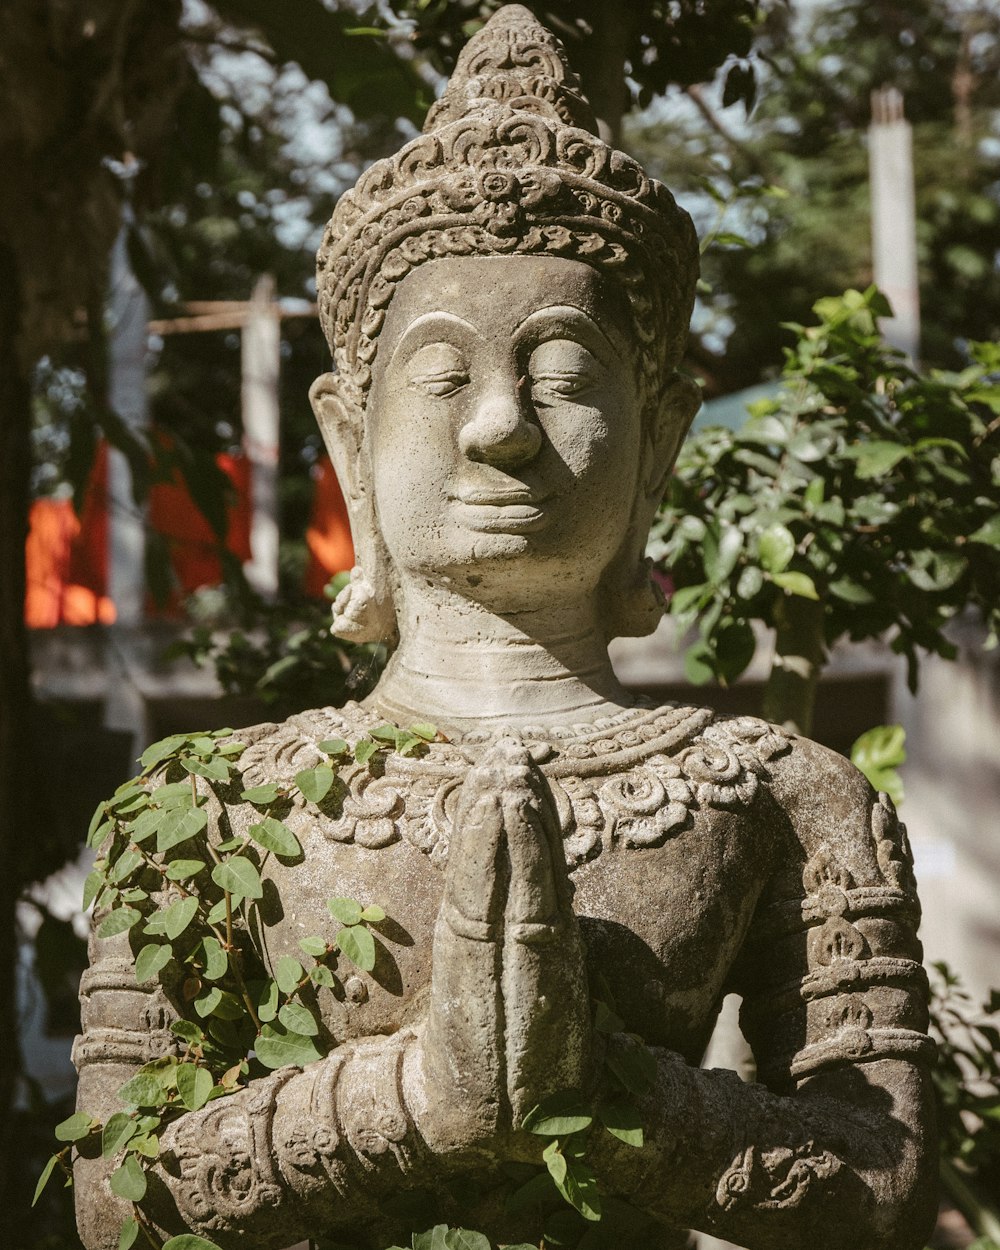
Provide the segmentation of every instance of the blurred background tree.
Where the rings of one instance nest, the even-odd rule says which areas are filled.
[[[776,374],[791,338],[781,323],[809,321],[811,306],[820,295],[868,286],[872,272],[866,135],[872,91],[890,83],[904,94],[907,119],[913,124],[924,362],[959,368],[966,339],[994,340],[1000,332],[1000,268],[997,264],[1000,215],[1000,18],[993,0],[835,0],[806,6],[777,4],[764,9],[755,34],[751,64],[756,70],[751,109],[738,106],[733,89],[716,101],[696,84],[687,88],[685,105],[639,115],[626,126],[625,146],[674,189],[699,198],[703,235],[720,202],[732,202],[727,227],[747,241],[723,241],[706,254],[704,265],[705,290],[693,354],[713,394],[729,393]],[[740,190],[777,187],[779,194],[742,194]]]

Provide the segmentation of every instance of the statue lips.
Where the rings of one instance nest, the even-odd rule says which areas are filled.
[[[462,488],[449,498],[461,524],[476,531],[489,533],[522,534],[538,531],[548,524],[549,516],[540,506],[547,497],[522,487],[513,489],[491,488]]]

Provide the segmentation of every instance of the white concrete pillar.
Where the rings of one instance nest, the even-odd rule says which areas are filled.
[[[251,466],[251,560],[246,567],[247,577],[252,587],[266,600],[277,598],[279,528],[277,491],[279,452],[279,419],[278,386],[280,363],[280,322],[274,302],[274,280],[266,274],[256,283],[242,334],[242,398],[243,446]]]
[[[126,426],[141,436],[149,423],[146,383],[148,300],[131,267],[127,249],[127,234],[131,221],[131,211],[126,204],[122,227],[114,245],[111,258],[109,301],[109,405]],[[142,510],[134,501],[132,473],[128,460],[120,451],[111,448],[108,455],[109,542],[108,593],[115,606],[117,625],[129,626],[140,625],[144,614],[145,586],[145,522]]]
[[[871,93],[872,122],[869,132],[869,153],[874,281],[892,303],[894,317],[882,320],[881,329],[887,341],[905,352],[915,364],[919,360],[920,322],[912,145],[912,130],[903,113],[903,96],[894,88],[884,88]]]

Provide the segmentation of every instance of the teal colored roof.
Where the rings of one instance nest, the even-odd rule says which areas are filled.
[[[730,429],[736,429],[743,425],[747,418],[747,406],[759,400],[776,398],[781,388],[781,380],[775,380],[710,400],[701,407],[693,422],[692,431],[698,431],[710,426],[723,426]]]

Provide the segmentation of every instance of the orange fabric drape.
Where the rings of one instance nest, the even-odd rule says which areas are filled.
[[[318,462],[312,509],[306,536],[310,559],[306,574],[305,593],[311,597],[322,598],[324,587],[331,577],[340,572],[350,570],[354,563],[354,551],[346,505],[334,470],[328,456],[323,455]]]
[[[150,489],[148,503],[149,525],[167,540],[172,573],[176,590],[165,610],[176,611],[183,596],[202,587],[219,584],[223,579],[216,535],[196,505],[179,470],[175,470],[170,481],[156,483]],[[250,560],[250,466],[245,457],[219,453],[215,462],[229,479],[234,490],[227,507],[226,549],[242,561]]]
[[[107,541],[107,447],[102,442],[97,449],[87,486],[82,516],[78,517],[70,499],[41,499],[33,501],[29,514],[29,531],[25,548],[26,568],[25,622],[29,628],[53,628],[60,624],[76,625],[109,624],[115,621],[115,608],[107,593],[108,560]]]

